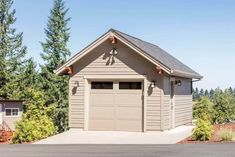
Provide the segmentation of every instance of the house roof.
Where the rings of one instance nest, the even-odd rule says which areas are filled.
[[[114,29],[110,29],[110,30],[88,46],[88,47],[95,43],[99,40],[103,38],[111,33],[117,37],[118,38],[123,39],[130,43],[133,46],[149,57],[157,63],[162,67],[165,67],[171,76],[177,76],[189,78],[200,79],[203,77],[198,73],[196,72],[168,53],[156,45],[153,44],[127,34]],[[86,53],[83,51],[87,49],[85,48],[70,59],[63,65],[56,70],[54,72],[58,74],[62,72],[62,67],[68,66],[72,65],[73,61],[78,60],[82,53]]]

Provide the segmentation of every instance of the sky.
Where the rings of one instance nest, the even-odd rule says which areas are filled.
[[[109,29],[113,28],[155,44],[163,49],[205,77],[201,81],[194,83],[194,87],[207,89],[219,87],[223,89],[230,86],[235,87],[235,0],[142,0],[65,0],[66,6],[69,8],[68,17],[72,17],[69,23],[70,31],[70,38],[68,47],[73,55],[89,44]],[[44,64],[39,54],[43,51],[40,42],[45,41],[44,29],[47,23],[50,10],[53,5],[53,0],[15,0],[13,7],[16,9],[16,13],[17,21],[15,25],[18,32],[24,32],[24,43],[28,48],[28,57],[33,57],[38,64]]]

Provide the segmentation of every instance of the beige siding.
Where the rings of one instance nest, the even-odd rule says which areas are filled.
[[[165,76],[167,77],[164,77],[163,82],[164,95],[163,99],[162,114],[162,119],[161,123],[162,127],[161,130],[163,130],[170,129],[172,126],[172,114],[171,105],[170,88],[170,81],[169,77]]]
[[[84,125],[84,80],[82,76],[76,75],[72,77],[71,77],[69,81],[69,116],[70,114],[69,121],[69,127],[74,127],[78,128],[83,129]],[[74,85],[77,80],[79,82],[79,86],[76,88],[75,89]]]
[[[180,79],[182,82],[182,86],[175,86],[175,127],[178,126],[189,123],[191,123],[192,119],[192,103],[191,86],[191,79],[184,79],[180,78]]]
[[[16,122],[21,120],[22,116],[23,109],[22,108],[22,103],[20,102],[0,102],[2,105],[2,115],[3,119],[9,126],[13,131],[15,128],[15,126]],[[7,108],[18,108],[19,110],[19,116],[15,117],[7,117],[5,114],[5,109]]]
[[[70,106],[69,110],[70,112],[69,123],[70,127],[84,128],[84,80],[83,76],[88,75],[147,75],[147,95],[146,102],[147,100],[146,119],[146,130],[160,130],[161,98],[161,92],[160,85],[161,81],[159,75],[158,77],[155,71],[155,65],[142,58],[142,57],[132,50],[125,45],[120,42],[116,45],[116,47],[118,54],[113,58],[115,59],[109,58],[110,54],[109,54],[112,49],[112,45],[108,42],[104,42],[83,58],[73,65],[74,71],[74,75],[70,79]],[[151,81],[156,81],[157,87],[152,89],[149,87]],[[75,81],[79,81],[79,86],[75,91],[74,86]]]

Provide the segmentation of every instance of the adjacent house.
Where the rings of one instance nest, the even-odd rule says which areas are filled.
[[[15,125],[17,121],[21,120],[22,116],[23,108],[23,101],[19,100],[0,100],[0,126],[5,125],[7,125],[11,130],[15,130]]]
[[[171,129],[175,127],[192,122],[192,82],[202,79],[202,76],[169,54],[158,46],[121,32],[113,29],[111,29],[85,48],[75,55],[54,72],[58,75],[69,75],[69,126],[72,128],[79,128],[83,130],[120,131],[129,131],[138,132],[155,131]]]

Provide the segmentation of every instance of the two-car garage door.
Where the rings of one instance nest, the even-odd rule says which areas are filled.
[[[106,130],[115,131],[142,131],[142,123],[143,107],[142,102],[143,93],[142,86],[143,86],[142,82],[118,81],[90,81],[90,88],[89,123],[89,130],[101,130],[108,131]]]

